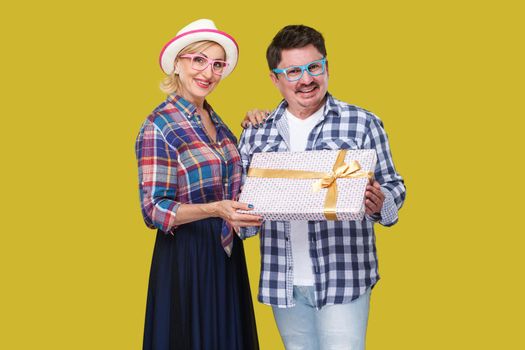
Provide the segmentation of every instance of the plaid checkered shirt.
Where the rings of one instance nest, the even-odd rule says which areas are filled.
[[[142,213],[147,227],[156,228],[166,233],[174,234],[177,227],[174,223],[177,210],[181,203],[191,204],[212,202],[227,199],[236,199],[239,193],[242,171],[239,154],[236,146],[237,140],[228,128],[205,101],[205,105],[217,130],[216,142],[212,141],[207,134],[194,105],[177,95],[171,95],[153,111],[143,124],[136,140],[136,155],[138,163],[140,197]],[[223,221],[221,236],[224,249],[230,256],[233,242],[233,234],[230,225]]]
[[[376,149],[378,161],[375,170],[375,178],[380,184],[385,197],[384,203],[380,214],[366,217],[361,221],[308,221],[308,233],[309,251],[314,271],[316,304],[319,309],[326,305],[347,303],[357,298],[376,284],[379,279],[374,229],[374,223],[390,226],[398,221],[398,211],[403,204],[405,197],[405,186],[402,178],[395,170],[387,137],[380,119],[370,112],[338,100],[327,94],[323,115],[309,136],[306,150]],[[293,291],[293,264],[289,222],[279,221],[265,221],[260,228],[241,229],[241,238],[247,238],[260,232],[261,267],[258,300],[263,303],[284,308],[294,306]],[[253,153],[289,151],[289,135],[288,124],[284,115],[288,103],[283,100],[268,118],[264,126],[257,129],[252,127],[245,130],[241,136],[239,147],[244,173],[248,170]]]

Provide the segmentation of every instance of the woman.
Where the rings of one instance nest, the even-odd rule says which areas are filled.
[[[251,206],[235,201],[239,192],[242,170],[234,136],[205,99],[235,67],[238,55],[237,44],[231,36],[217,29],[212,21],[201,19],[187,25],[163,49],[160,56],[161,69],[168,75],[161,85],[162,90],[168,94],[167,100],[158,106],[144,122],[136,142],[142,214],[148,227],[158,229],[150,273],[144,337],[144,349],[166,350],[171,349],[258,349],[257,333],[242,242],[231,228],[260,225],[260,216],[235,213],[239,209],[249,210]]]

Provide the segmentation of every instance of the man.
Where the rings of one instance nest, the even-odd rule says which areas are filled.
[[[283,28],[274,38],[267,50],[267,58],[272,82],[280,91],[284,99],[260,127],[244,129],[239,145],[244,171],[248,169],[252,155],[258,152],[271,152],[333,149],[375,149],[378,157],[374,181],[367,188],[365,196],[366,218],[362,221],[293,221],[289,222],[265,221],[260,228],[261,250],[261,270],[258,301],[272,306],[275,319],[286,349],[364,349],[371,289],[379,279],[373,224],[378,223],[388,227],[398,221],[398,209],[402,206],[405,196],[405,188],[402,178],[395,170],[387,137],[379,118],[364,109],[339,101],[328,93],[328,65],[324,38],[315,29],[301,25],[291,25]],[[245,237],[255,234],[255,230],[243,228],[242,233]]]

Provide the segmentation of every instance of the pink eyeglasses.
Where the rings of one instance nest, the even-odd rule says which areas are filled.
[[[202,71],[206,69],[211,64],[213,73],[218,75],[222,75],[226,67],[228,66],[228,62],[221,60],[211,59],[206,57],[201,54],[185,54],[178,57],[183,58],[187,58],[191,59],[192,68],[198,71]]]

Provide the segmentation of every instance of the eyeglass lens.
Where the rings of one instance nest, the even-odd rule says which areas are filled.
[[[323,61],[317,61],[310,63],[306,68],[306,69],[310,75],[314,76],[322,74],[324,71],[324,66],[322,62]],[[286,76],[291,80],[299,80],[303,73],[303,71],[301,67],[291,67],[287,69],[286,70]]]
[[[212,68],[215,73],[219,74],[223,72],[227,64],[223,61],[219,60],[215,60],[209,59],[203,56],[194,56],[192,59],[192,67],[197,70],[203,70],[208,67],[210,63],[212,64]]]

